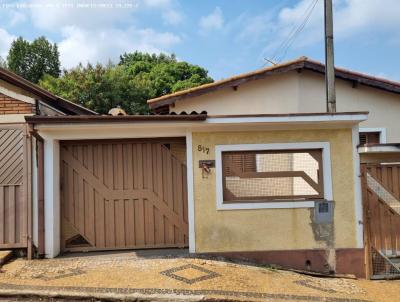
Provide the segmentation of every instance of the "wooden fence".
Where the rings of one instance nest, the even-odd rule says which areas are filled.
[[[376,270],[371,251],[375,251],[380,252],[384,257],[400,256],[400,184],[399,180],[400,172],[400,165],[396,164],[385,165],[377,164],[362,164],[362,171],[363,195],[364,219],[364,226],[367,260],[369,261],[367,269],[370,276]]]
[[[0,126],[0,249],[27,248],[31,240],[31,236],[27,235],[31,233],[31,221],[29,213],[31,212],[31,188],[30,173],[31,169],[30,164],[30,151],[31,147],[27,132],[26,125],[22,124],[4,124]],[[29,249],[29,256],[31,256],[31,249]]]

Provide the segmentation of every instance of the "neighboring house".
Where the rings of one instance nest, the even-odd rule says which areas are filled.
[[[76,115],[82,114],[86,115],[94,114],[94,112],[58,97],[5,69],[0,68],[0,216],[0,248],[26,248],[31,245],[31,226],[29,213],[33,210],[31,206],[32,195],[31,188],[31,156],[32,144],[29,130],[25,121],[25,116],[39,115],[43,116]],[[37,215],[37,207],[34,211]]]

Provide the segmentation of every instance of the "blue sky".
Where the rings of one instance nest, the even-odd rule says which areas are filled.
[[[315,0],[141,0],[0,0],[0,56],[5,57],[12,40],[19,36],[31,40],[41,35],[58,44],[63,67],[70,68],[81,62],[106,62],[110,59],[117,62],[120,53],[138,50],[142,51],[175,53],[179,59],[203,66],[209,70],[211,76],[218,79],[259,68],[265,64],[264,57],[271,58],[293,29],[297,28],[303,21],[306,13]],[[336,65],[354,70],[400,81],[400,30],[400,0],[335,0],[334,4]],[[278,61],[290,60],[303,55],[320,61],[324,61],[323,32],[323,0],[319,0],[306,26],[296,38],[286,52],[278,51]]]

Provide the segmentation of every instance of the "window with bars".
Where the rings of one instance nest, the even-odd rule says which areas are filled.
[[[359,136],[360,138],[360,145],[371,144],[379,144],[380,142],[380,138],[381,132],[360,132]]]
[[[222,152],[223,203],[248,202],[283,201],[292,200],[307,200],[324,199],[324,193],[322,163],[322,149],[312,149],[308,150],[291,150],[247,151],[226,151]]]

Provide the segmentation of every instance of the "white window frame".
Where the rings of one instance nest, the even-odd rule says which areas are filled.
[[[387,142],[387,129],[383,127],[373,128],[361,128],[360,126],[359,131],[359,133],[378,132],[380,133],[380,144],[386,144]]]
[[[274,150],[287,150],[310,149],[322,149],[323,174],[324,186],[324,199],[329,200],[333,200],[331,168],[330,143],[328,142],[306,142],[302,143],[283,143],[261,144],[249,144],[227,145],[217,145],[215,148],[216,170],[216,202],[217,210],[230,210],[263,209],[274,209],[297,208],[312,208],[316,205],[314,200],[299,201],[259,202],[224,203],[223,196],[222,152],[229,151],[257,151],[261,150],[265,151]]]

